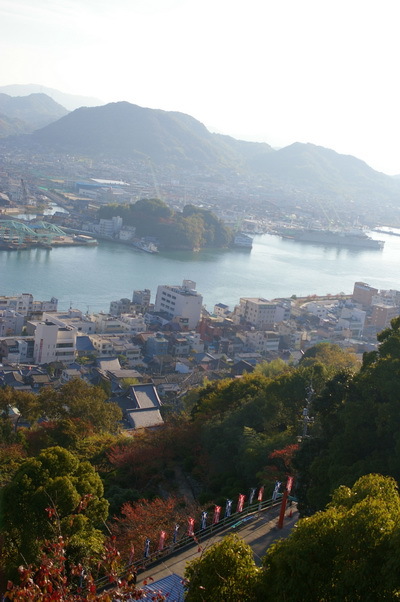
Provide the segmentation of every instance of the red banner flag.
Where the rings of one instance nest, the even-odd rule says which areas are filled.
[[[194,534],[194,529],[195,519],[191,518],[189,518],[188,521],[188,536],[193,536]]]
[[[257,498],[260,503],[263,499],[264,490],[264,486],[263,486],[261,487],[260,488],[258,494],[258,498]]]
[[[158,549],[159,551],[163,550],[165,542],[166,534],[166,532],[165,531],[161,531],[159,540]]]
[[[291,476],[289,476],[287,480],[286,489],[288,493],[290,493],[292,489],[293,483],[293,477]]]
[[[246,497],[244,494],[240,494],[239,497],[237,507],[237,512],[242,512],[243,510],[244,502]]]
[[[213,524],[217,524],[219,522],[220,518],[221,508],[222,510],[221,506],[216,505],[214,511],[213,520]]]

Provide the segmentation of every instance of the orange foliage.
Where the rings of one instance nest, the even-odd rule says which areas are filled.
[[[142,499],[135,503],[125,503],[122,508],[122,518],[116,518],[111,528],[116,538],[118,548],[128,557],[132,555],[132,547],[134,551],[133,561],[143,558],[145,542],[148,537],[151,541],[150,551],[154,552],[157,548],[161,530],[166,531],[166,546],[172,543],[173,533],[176,524],[180,524],[179,537],[186,535],[188,515],[199,515],[201,509],[196,505],[187,503],[173,496],[165,500],[158,498],[152,500]]]

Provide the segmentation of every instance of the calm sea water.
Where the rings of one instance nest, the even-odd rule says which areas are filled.
[[[154,255],[139,252],[124,246],[102,242],[94,248],[78,247],[55,248],[51,250],[39,249],[16,251],[0,251],[0,296],[30,291],[36,299],[48,299],[53,296],[59,298],[59,309],[66,309],[71,305],[85,312],[108,311],[110,301],[132,296],[132,290],[147,288],[151,290],[153,302],[158,284],[181,284],[183,279],[194,279],[209,311],[217,303],[222,302],[233,308],[241,296],[261,296],[268,299],[299,295],[352,292],[354,281],[364,281],[378,288],[400,289],[400,237],[374,233],[371,237],[385,240],[384,250],[349,249],[317,246],[281,239],[277,236],[265,235],[254,237],[253,250],[208,250],[197,253],[185,252],[167,252]]]

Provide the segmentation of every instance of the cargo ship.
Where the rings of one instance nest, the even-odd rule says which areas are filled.
[[[349,231],[334,230],[311,228],[281,228],[276,230],[276,233],[283,238],[290,239],[300,242],[324,245],[340,246],[354,248],[378,249],[382,249],[384,245],[384,241],[372,239],[363,230]]]

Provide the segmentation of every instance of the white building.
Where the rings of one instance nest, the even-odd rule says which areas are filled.
[[[272,331],[259,331],[255,330],[253,331],[249,331],[243,334],[245,341],[245,345],[249,350],[257,352],[261,354],[265,354],[269,352],[277,352],[279,349],[280,337],[279,333]]]
[[[263,298],[240,298],[239,305],[235,307],[235,310],[233,318],[235,323],[248,323],[260,329],[265,329],[290,318],[291,306],[290,301],[269,301]]]
[[[76,353],[76,338],[77,334],[75,329],[71,327],[62,327],[48,320],[43,322],[39,322],[36,327],[34,338],[34,362],[38,365],[58,361],[69,363],[74,360]]]
[[[141,306],[145,308],[148,308],[150,304],[151,297],[151,293],[150,289],[144,289],[142,290],[134,290],[133,293],[132,298],[132,302],[133,304]]]
[[[100,313],[96,314],[92,314],[91,319],[95,326],[95,329],[91,332],[95,332],[99,334],[111,334],[115,333],[133,334],[146,331],[147,327],[143,317],[141,314],[137,313],[124,314],[120,316],[110,316],[110,314]]]
[[[83,314],[79,309],[70,309],[65,312],[58,312],[50,313],[44,312],[42,318],[42,322],[47,320],[53,322],[61,327],[73,328],[79,332],[87,334],[94,332],[96,326],[90,315]]]
[[[24,325],[25,318],[23,314],[11,309],[0,310],[0,337],[7,336],[18,335],[22,334],[22,330]]]
[[[183,280],[182,286],[162,285],[158,286],[155,303],[155,312],[162,312],[166,314],[170,320],[177,319],[181,324],[185,323],[188,329],[195,329],[200,319],[203,299],[201,295],[196,290],[196,283],[190,280]]]
[[[102,236],[109,237],[113,237],[119,233],[122,229],[123,221],[120,216],[114,216],[110,219],[100,219],[98,229],[98,233]]]
[[[54,297],[49,301],[34,301],[33,295],[28,293],[23,293],[15,296],[0,296],[0,310],[5,309],[11,309],[20,313],[26,317],[35,312],[48,311],[56,311],[57,309],[58,300]]]
[[[343,331],[347,331],[347,335],[352,338],[358,338],[362,336],[366,317],[366,311],[360,309],[355,307],[343,307],[340,316],[338,320],[338,328]]]
[[[130,313],[134,308],[134,304],[127,298],[121,298],[120,300],[112,301],[110,304],[110,308],[109,313],[113,316],[120,316],[121,314]]]
[[[334,300],[336,301],[328,300],[321,300],[319,301],[313,301],[307,302],[301,305],[301,309],[305,310],[309,313],[316,316],[322,320],[326,318],[338,305],[340,301]]]
[[[131,342],[125,337],[117,335],[110,335],[92,334],[94,335],[89,335],[89,337],[97,354],[101,358],[113,357],[121,355],[125,356],[129,366],[135,366],[143,364],[143,360],[140,347]]]

